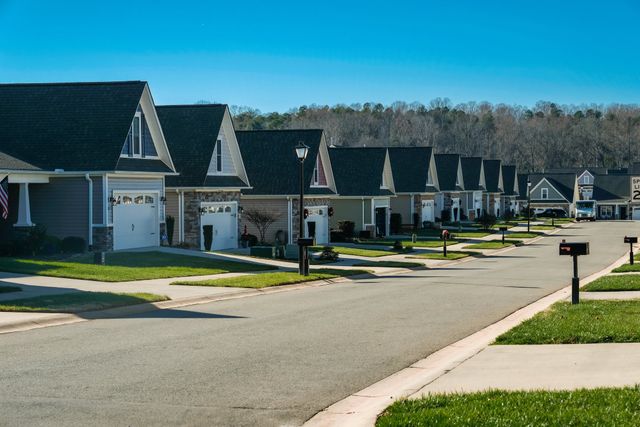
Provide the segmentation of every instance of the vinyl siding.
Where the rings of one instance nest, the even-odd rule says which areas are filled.
[[[552,185],[545,182],[539,183],[541,184],[531,191],[531,199],[536,200],[542,200],[542,188],[548,188],[548,200],[558,200],[565,199],[563,195],[556,191]]]
[[[411,196],[407,195],[400,195],[394,198],[391,198],[391,208],[393,214],[401,214],[402,224],[412,224],[413,221],[411,213]]]
[[[112,196],[114,191],[121,192],[138,192],[142,193],[147,192],[158,192],[158,197],[164,196],[164,187],[163,178],[123,178],[110,176],[108,179],[108,186],[107,199]],[[112,206],[108,203],[108,216],[109,224],[112,224],[113,220],[113,213]],[[162,204],[160,204],[161,208],[159,210],[160,222],[164,222],[164,209],[162,209]]]
[[[283,230],[288,237],[288,203],[286,199],[250,199],[242,198],[240,204],[245,212],[252,209],[256,209],[269,212],[277,216],[277,220],[269,227],[265,236],[266,242],[274,242],[276,234],[279,230]],[[247,228],[247,232],[256,236],[259,238],[259,234],[257,229],[254,225],[247,221],[245,215],[241,215],[240,224],[240,235],[244,232],[245,225]]]
[[[224,132],[223,128],[221,126],[220,132],[218,136],[218,140],[222,142],[222,171],[218,173],[216,169],[217,163],[217,149],[215,146],[208,171],[208,175],[235,175],[237,174],[232,155],[230,150],[228,141]]]
[[[70,178],[51,178],[49,184],[29,184],[31,215],[33,223],[45,226],[48,234],[61,238],[70,236],[81,237],[88,241],[88,183],[84,177],[72,177]]]
[[[178,242],[179,238],[179,225],[178,221],[180,221],[179,214],[179,198],[177,193],[169,191],[166,192],[165,216],[171,216],[175,219],[174,224],[174,229],[173,240],[174,244]]]
[[[356,232],[364,229],[362,218],[363,201],[360,199],[334,199],[331,203],[334,209],[334,214],[330,219],[330,229],[338,229],[338,223],[342,221],[350,221],[354,222]],[[369,199],[364,200],[365,206],[365,222],[370,224],[371,212],[371,200]]]

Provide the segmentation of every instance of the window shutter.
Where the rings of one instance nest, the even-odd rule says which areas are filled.
[[[141,139],[141,157],[143,158],[145,157],[146,147],[145,140],[146,142],[146,121],[145,117],[144,112],[141,112],[141,124],[140,128],[141,136],[140,141]]]

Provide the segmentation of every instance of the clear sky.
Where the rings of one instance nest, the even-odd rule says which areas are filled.
[[[125,80],[148,80],[157,104],[194,102],[204,100],[255,107],[265,111],[285,111],[298,105],[367,102],[419,101],[425,103],[436,97],[449,97],[453,102],[484,101],[531,105],[542,99],[564,104],[640,102],[640,1],[545,0],[525,1],[512,0],[404,1],[236,1],[69,1],[0,0],[0,82],[21,82]]]

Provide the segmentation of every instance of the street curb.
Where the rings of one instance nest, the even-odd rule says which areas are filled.
[[[571,286],[569,285],[517,310],[511,314],[471,335],[449,345],[376,383],[337,402],[310,418],[304,425],[308,427],[351,426],[373,426],[379,414],[394,402],[402,398],[419,397],[423,388],[441,376],[452,370],[490,345],[497,337],[555,303],[571,297]],[[627,253],[609,266],[582,279],[580,285],[585,285],[603,276],[627,261]]]

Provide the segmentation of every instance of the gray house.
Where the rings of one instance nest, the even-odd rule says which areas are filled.
[[[230,113],[226,105],[214,104],[194,105],[158,106],[157,110],[177,171],[180,175],[166,177],[166,212],[175,219],[174,228],[174,240],[199,249],[205,249],[203,227],[211,224],[213,232],[212,249],[216,250],[234,248],[238,247],[239,230],[240,190],[249,189],[250,185],[238,144]]]
[[[10,215],[2,228],[3,240],[17,230],[39,225],[46,227],[48,234],[62,238],[71,236],[84,238],[90,248],[104,250],[159,246],[164,225],[165,176],[174,174],[175,170],[147,83],[142,81],[98,83],[16,84],[0,84],[0,175],[9,175]]]
[[[515,165],[502,165],[503,192],[500,199],[501,210],[503,214],[509,211],[514,216],[518,211],[517,202],[517,198],[520,192],[518,179],[517,168]]]
[[[502,172],[502,164],[501,160],[483,160],[486,184],[485,209],[489,214],[499,217],[502,213],[501,208],[501,197],[504,191],[503,177]]]
[[[572,173],[558,174],[548,174],[530,174],[529,177],[531,184],[530,194],[531,202],[531,208],[538,210],[543,210],[547,208],[560,208],[565,210],[570,217],[575,216],[575,204],[579,199],[579,192],[576,174]]]
[[[486,189],[486,183],[482,158],[478,157],[462,157],[461,163],[465,188],[462,199],[462,209],[466,219],[473,221],[482,215],[483,211],[483,206],[484,196]]]
[[[421,227],[426,222],[433,222],[435,218],[435,196],[438,190],[438,182],[434,156],[432,147],[392,147],[388,149],[394,180],[396,197],[390,199],[392,212],[400,214],[404,225],[413,226],[415,217],[417,226]]]

